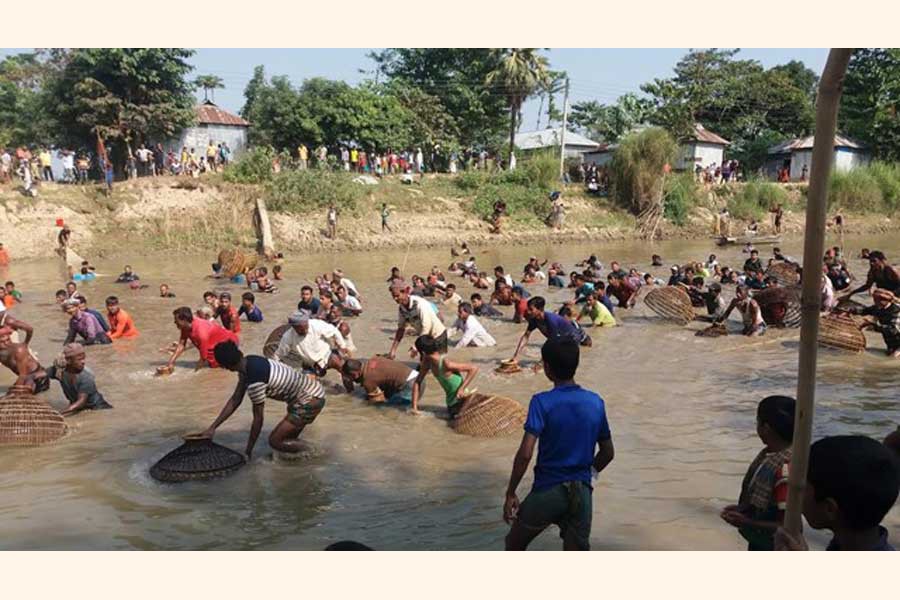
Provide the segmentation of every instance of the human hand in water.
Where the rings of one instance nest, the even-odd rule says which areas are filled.
[[[774,550],[799,551],[805,551],[809,550],[806,540],[802,534],[796,537],[787,532],[783,527],[778,527],[774,535]]]
[[[509,524],[516,520],[519,508],[519,500],[516,494],[507,495],[504,503],[503,514],[503,518],[506,523]]]
[[[723,520],[735,527],[741,527],[750,523],[750,519],[738,510],[727,510],[727,507],[720,515]]]

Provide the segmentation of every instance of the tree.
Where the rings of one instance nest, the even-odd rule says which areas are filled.
[[[122,141],[130,153],[132,143],[149,143],[151,139],[169,139],[191,124],[195,118],[193,88],[187,77],[192,68],[186,61],[193,54],[192,50],[157,48],[138,49],[116,48],[86,48],[71,50],[59,73],[48,82],[48,91],[55,100],[49,109],[58,124],[60,141],[89,146],[97,133],[108,140]],[[114,159],[121,163],[125,153],[120,152]]]
[[[254,73],[244,90],[244,95],[245,101],[243,106],[240,110],[240,116],[246,120],[250,120],[249,113],[257,99],[260,89],[267,85],[264,68],[264,65],[257,65],[254,69]]]
[[[46,145],[53,141],[53,122],[44,106],[49,101],[44,87],[47,80],[57,68],[57,61],[61,54],[49,50],[12,55],[0,60],[0,147],[11,145],[39,144]]]
[[[851,58],[845,81],[839,116],[839,124],[843,132],[867,144],[873,151],[876,157],[887,160],[900,160],[900,48],[870,48],[856,50]]]
[[[613,195],[621,202],[630,208],[639,217],[640,229],[643,237],[652,239],[663,214],[663,187],[665,175],[665,166],[672,163],[676,155],[677,147],[674,139],[663,128],[652,127],[626,136],[621,142],[614,156],[611,167]]]
[[[417,88],[440,105],[435,108],[452,120],[452,128],[458,131],[458,144],[464,146],[480,146],[491,145],[503,135],[506,111],[505,96],[484,84],[488,74],[495,68],[495,54],[488,48],[390,48],[368,55],[376,64],[376,77],[383,78],[388,83],[399,83],[409,88]]]
[[[553,121],[561,121],[562,115],[556,107],[555,96],[565,90],[566,81],[568,76],[566,72],[562,71],[549,71],[546,80],[540,85],[538,90],[541,100],[541,105],[538,112],[538,129],[540,129],[540,115],[543,103],[544,97],[547,96],[547,127],[550,127]]]
[[[640,125],[646,124],[652,116],[653,110],[653,103],[647,99],[630,93],[619,97],[614,105],[607,105],[594,101],[589,101],[573,104],[570,119],[572,123],[589,137],[609,143],[616,143],[622,137]]]
[[[494,50],[496,66],[486,77],[485,84],[494,87],[505,95],[510,113],[509,144],[509,151],[510,155],[514,154],[516,125],[517,117],[525,100],[541,86],[547,84],[548,78],[548,60],[537,53],[537,49],[531,48],[510,48]]]
[[[214,93],[215,89],[224,89],[224,82],[222,78],[214,75],[203,75],[197,77],[193,83],[197,86],[203,88],[204,92],[204,101],[209,102],[209,92],[212,91],[213,101],[214,103]]]

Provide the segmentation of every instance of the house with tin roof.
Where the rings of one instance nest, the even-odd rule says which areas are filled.
[[[777,179],[779,171],[784,168],[788,169],[791,181],[801,181],[804,176],[808,179],[811,168],[814,136],[809,136],[789,140],[768,148],[767,159],[764,169],[766,177],[773,179]],[[839,171],[847,171],[857,167],[867,165],[871,159],[871,154],[861,143],[837,133],[834,138],[834,170]]]
[[[694,171],[698,165],[704,169],[713,164],[718,166],[722,165],[725,158],[725,148],[730,145],[729,141],[709,130],[699,123],[695,123],[692,133],[680,144],[674,167],[677,170]]]
[[[561,142],[561,127],[517,133],[514,140],[516,148],[525,151],[531,151],[559,147]],[[581,158],[583,153],[593,151],[599,148],[600,144],[567,128],[565,135],[565,141],[564,155],[568,158]]]
[[[246,120],[221,108],[207,100],[195,108],[196,120],[194,125],[184,130],[178,138],[166,144],[166,148],[180,153],[181,147],[194,148],[198,155],[205,155],[205,151],[210,141],[217,146],[221,143],[226,142],[232,153],[232,157],[238,156],[246,149],[249,124]]]

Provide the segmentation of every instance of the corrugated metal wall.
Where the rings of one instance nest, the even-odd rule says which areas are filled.
[[[178,153],[182,147],[194,148],[198,155],[205,155],[205,150],[210,140],[216,145],[223,142],[227,143],[232,152],[233,159],[239,156],[247,149],[247,127],[220,125],[199,125],[185,130],[179,138],[164,144],[166,150],[172,150]]]

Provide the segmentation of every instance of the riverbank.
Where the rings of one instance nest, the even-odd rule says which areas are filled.
[[[0,186],[0,238],[14,258],[52,257],[58,231],[59,218],[74,230],[73,247],[86,256],[110,256],[137,251],[151,253],[213,251],[225,246],[255,247],[257,238],[253,220],[254,199],[265,196],[262,187],[225,183],[220,176],[212,175],[196,179],[170,177],[148,178],[115,184],[114,193],[107,199],[100,186],[42,184],[37,198],[28,198],[11,185]],[[606,199],[587,196],[578,184],[563,190],[567,212],[562,229],[551,230],[534,214],[505,219],[502,234],[490,234],[489,225],[472,211],[473,197],[460,191],[449,176],[428,176],[420,183],[405,185],[391,177],[375,185],[359,184],[366,192],[353,210],[339,215],[337,240],[327,239],[324,209],[308,216],[269,211],[276,249],[285,252],[329,252],[376,249],[448,247],[465,242],[478,247],[515,245],[539,242],[558,243],[581,241],[624,241],[640,239],[634,216]],[[733,188],[711,192],[705,205],[693,207],[682,226],[663,221],[657,239],[697,239],[711,236],[716,207],[727,202],[728,194],[741,188],[737,183]],[[882,215],[845,213],[845,233],[864,235],[900,230],[900,220]],[[785,238],[801,236],[804,228],[803,188],[787,185],[789,201],[782,231]],[[390,231],[382,231],[380,216],[382,203],[388,204]],[[735,220],[731,232],[740,234],[747,223]],[[761,233],[770,233],[771,225],[765,221]]]

